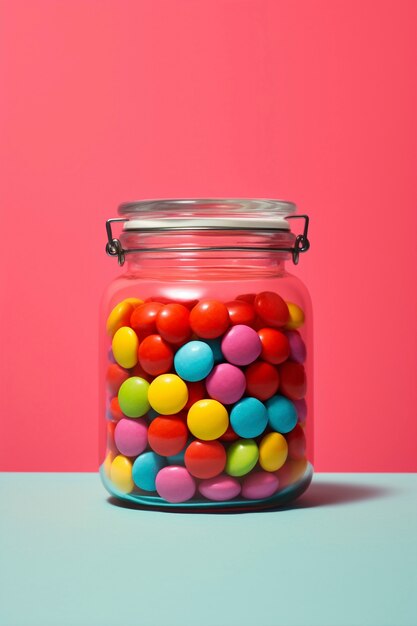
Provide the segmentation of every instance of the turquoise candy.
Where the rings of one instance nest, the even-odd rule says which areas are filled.
[[[276,395],[266,401],[266,405],[269,423],[272,429],[283,434],[287,433],[293,430],[297,422],[297,412],[294,403],[284,396]]]
[[[157,473],[167,464],[165,459],[161,456],[151,451],[139,455],[133,464],[132,471],[132,477],[136,486],[145,491],[156,491],[155,481]]]

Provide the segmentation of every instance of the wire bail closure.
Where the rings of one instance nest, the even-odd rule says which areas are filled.
[[[126,222],[130,220],[126,218],[111,218],[106,221],[106,231],[108,240],[106,244],[106,253],[110,256],[117,256],[119,265],[123,267],[125,260],[125,255],[129,253],[146,252],[180,252],[185,251],[189,252],[210,251],[225,251],[230,250],[243,251],[247,250],[271,252],[272,251],[279,251],[291,253],[294,265],[298,265],[300,253],[307,252],[310,247],[310,243],[308,239],[309,217],[305,214],[300,215],[290,215],[285,218],[286,220],[295,219],[304,219],[304,224],[303,233],[296,236],[294,247],[288,248],[231,247],[216,247],[216,246],[192,248],[147,248],[124,249],[119,239],[113,236],[112,229],[113,222]],[[190,227],[190,229],[178,228],[179,231],[188,230],[192,231],[203,230],[213,230],[215,229],[205,228]],[[176,230],[175,228],[166,227],[168,228],[147,229],[150,231],[154,230],[159,231],[163,230],[168,231]]]

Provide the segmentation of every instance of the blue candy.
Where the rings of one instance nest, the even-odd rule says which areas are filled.
[[[155,481],[157,473],[167,464],[164,458],[154,452],[149,451],[144,453],[137,457],[132,467],[132,477],[136,486],[145,491],[156,491]]]
[[[230,422],[233,429],[240,437],[249,439],[260,435],[266,428],[268,421],[267,411],[265,405],[258,399],[251,397],[246,397],[236,403],[233,407],[230,413]]]
[[[280,395],[276,395],[266,401],[266,405],[269,423],[274,431],[284,434],[293,430],[297,422],[297,412],[293,403],[285,397]]]
[[[190,341],[181,347],[174,356],[174,366],[177,373],[182,379],[190,382],[194,382],[202,380],[209,374],[214,364],[214,358],[212,349],[207,343],[200,341]]]
[[[221,349],[221,340],[219,339],[202,339],[203,342],[208,344],[212,350],[214,358],[214,364],[218,364],[225,361],[224,356]]]

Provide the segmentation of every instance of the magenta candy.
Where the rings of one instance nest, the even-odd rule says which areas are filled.
[[[261,341],[256,331],[252,328],[246,325],[238,324],[229,329],[224,336],[221,345],[221,349],[224,356],[230,363],[241,366],[250,364],[256,360],[261,353],[262,347]]]
[[[157,491],[160,497],[171,503],[180,503],[189,500],[194,496],[196,489],[196,483],[194,479],[185,467],[172,465],[165,467],[158,472],[155,482]]]
[[[237,367],[228,363],[223,363],[214,367],[212,371],[206,379],[206,388],[210,397],[224,404],[231,404],[237,402],[244,394],[246,386],[246,379],[244,373]]]
[[[116,425],[114,433],[114,439],[117,447],[121,454],[132,457],[140,454],[147,448],[147,425],[144,419],[134,419],[121,418]]]
[[[202,480],[199,486],[199,492],[206,498],[213,501],[224,501],[232,499],[239,495],[241,487],[238,481],[234,478],[224,474],[222,474],[213,478]]]
[[[300,363],[304,363],[306,358],[306,347],[304,342],[299,332],[295,330],[290,330],[285,333],[288,339],[290,347],[290,359],[296,362]]]
[[[307,405],[305,399],[300,399],[302,400],[294,400],[293,403],[296,409],[299,424],[304,424],[306,420],[307,412]]]
[[[242,489],[242,496],[248,499],[261,499],[271,497],[277,490],[279,485],[279,481],[277,477],[274,473],[260,471],[247,475],[243,482]]]

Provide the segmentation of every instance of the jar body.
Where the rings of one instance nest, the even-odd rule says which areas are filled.
[[[306,490],[312,478],[313,449],[312,319],[310,297],[300,280],[286,271],[284,260],[275,256],[272,262],[261,263],[236,259],[226,260],[214,265],[205,259],[191,267],[156,259],[152,262],[138,258],[108,288],[103,303],[100,366],[100,473],[106,489],[115,497],[147,507],[174,509],[228,509],[247,510],[279,506],[293,500]],[[289,309],[280,320],[281,302]],[[221,316],[226,308],[229,317]]]

